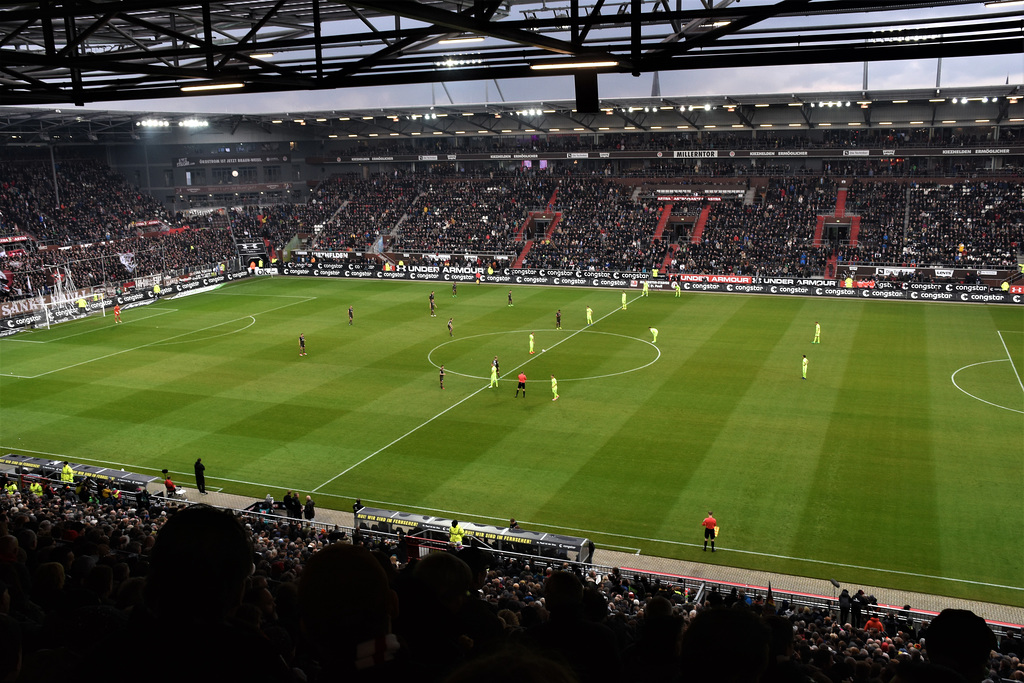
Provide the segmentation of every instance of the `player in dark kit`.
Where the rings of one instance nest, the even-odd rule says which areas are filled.
[[[306,356],[304,333],[299,335],[300,356]]]
[[[559,308],[556,312],[556,329],[561,330],[561,313]]]
[[[444,380],[445,374],[444,365],[440,365],[439,376],[440,387],[443,391],[444,387]]]
[[[499,363],[498,358],[499,357],[495,356],[492,362],[492,364],[496,371],[499,377],[500,377],[500,367]]]
[[[430,317],[436,317],[435,310],[436,306],[435,301],[435,296],[432,290],[429,297],[430,311]]]
[[[348,311],[349,326],[353,324],[353,318],[354,314],[353,310],[353,306],[349,306]]]
[[[509,307],[513,307],[513,299],[512,290],[509,290],[508,293],[507,297],[508,301],[507,306]]]
[[[454,336],[453,335],[453,318],[450,318],[447,324],[447,325],[449,332],[450,337]]]
[[[452,286],[452,297],[455,298],[457,297],[457,283],[453,281]]]

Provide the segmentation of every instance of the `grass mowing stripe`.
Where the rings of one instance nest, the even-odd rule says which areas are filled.
[[[376,451],[368,455],[358,462],[350,466],[338,474],[314,488],[314,493],[351,471],[360,465],[414,433],[456,407],[483,391],[486,387],[481,387],[474,392],[425,421]],[[575,336],[583,330],[579,330],[550,346],[553,348]],[[511,372],[521,369],[537,357],[528,359],[514,368]],[[597,320],[595,324],[615,313],[614,309]]]
[[[459,510],[458,517],[518,518],[552,530],[593,529],[597,545],[639,546],[644,553],[825,577],[836,571],[826,561],[1009,586],[1024,586],[1019,554],[1023,532],[1008,525],[1024,513],[1024,502],[1007,483],[1024,477],[1018,448],[1024,436],[1019,413],[995,408],[962,394],[949,379],[955,369],[978,361],[1004,358],[957,373],[957,384],[990,403],[1019,406],[1022,391],[1004,352],[1024,372],[1024,359],[1015,346],[1024,322],[1016,309],[909,303],[907,308],[928,307],[926,323],[913,339],[888,333],[895,319],[885,303],[688,294],[680,298],[653,293],[597,326],[615,337],[582,333],[533,362],[527,374],[568,378],[617,373],[645,353],[632,342],[658,326],[661,360],[649,368],[598,380],[567,382],[555,404],[542,381],[530,383],[529,401],[512,402],[513,388],[503,379],[501,391],[483,392],[316,493],[345,510],[344,498],[401,502],[391,508]],[[455,300],[440,291],[438,318],[428,317],[429,283],[377,283],[268,278],[231,286],[235,292],[322,298],[266,315],[249,331],[199,343],[149,348],[34,380],[0,377],[3,443],[132,464],[128,469],[189,471],[198,453],[227,491],[259,499],[285,482],[307,491],[487,382],[452,376],[450,390],[440,393],[427,353],[448,337],[444,322],[454,315],[457,334],[534,329],[540,350],[570,333],[553,331],[553,312],[560,307],[567,327],[579,327],[585,306],[618,310],[619,291],[514,287],[516,307],[505,307],[508,286],[464,287]],[[56,345],[7,345],[4,368],[29,375],[272,306],[288,299],[213,295],[175,301],[184,314],[117,330],[111,341],[89,333]],[[801,539],[799,509],[808,480],[827,448],[850,456],[831,460],[840,479],[850,481],[829,534]],[[452,345],[438,359],[449,369],[483,375],[496,352],[508,369],[526,357],[526,333],[511,333]],[[733,511],[755,502],[757,512],[730,514],[721,542],[732,549],[782,556],[769,559],[737,552],[702,555],[698,529],[684,506],[677,512],[665,501],[701,502],[710,493]],[[1021,591],[847,568],[842,573],[898,587],[1022,605]],[[915,564],[916,545],[936,545],[912,500],[895,482],[915,483],[917,462],[931,462],[942,554],[936,565]],[[812,349],[809,380],[841,397],[827,412],[801,399],[798,358],[812,335],[815,318],[823,323],[823,347]],[[853,311],[879,331],[873,347],[850,357],[860,370],[844,377],[843,348],[854,340]],[[722,434],[709,445],[709,466],[695,480],[687,454],[709,423]],[[750,324],[719,335],[720,348],[708,354],[703,346],[741,307]],[[719,398],[745,373],[754,376],[752,390],[728,400]],[[817,445],[811,435],[826,433],[833,421],[845,441]],[[307,333],[311,357],[297,359],[295,336]],[[919,444],[908,438],[921,423],[935,434]],[[868,477],[863,452],[885,454]],[[776,344],[761,332],[781,325],[787,330]],[[848,537],[851,526],[874,528],[876,533]],[[347,327],[347,306],[355,305],[355,326]],[[878,500],[879,491],[899,491],[895,499]],[[278,404],[288,424],[273,423]],[[796,382],[797,394],[786,395],[785,382]],[[890,393],[889,380],[907,385]],[[910,364],[927,372],[914,379]],[[837,368],[826,356],[839,351]],[[698,354],[705,362],[686,369]]]

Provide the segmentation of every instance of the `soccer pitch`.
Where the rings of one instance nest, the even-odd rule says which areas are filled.
[[[630,292],[626,311],[616,290],[513,286],[514,307],[506,306],[508,287],[463,284],[454,299],[449,284],[262,278],[126,311],[123,325],[99,316],[0,340],[0,448],[156,474],[166,467],[187,487],[196,456],[207,465],[207,485],[258,498],[292,489],[313,495],[320,506],[347,509],[356,496],[369,505],[502,524],[513,515],[524,527],[587,536],[603,547],[1024,606],[1024,384],[1024,317],[1016,307],[781,297]],[[720,553],[703,553],[700,521],[711,508],[721,524]],[[501,384],[488,389],[492,357],[500,358]],[[518,372],[528,375],[527,397],[514,398]],[[552,401],[550,374],[558,377],[560,400]],[[308,357],[298,356],[298,334],[306,336]],[[815,321],[822,323],[821,344],[811,344]],[[430,289],[436,293],[437,317],[429,317]],[[809,357],[807,381],[800,378],[802,355]],[[536,355],[528,355],[529,333],[536,333]],[[594,309],[594,325],[586,326],[586,306]],[[554,330],[557,309],[562,311],[562,331]],[[442,392],[437,365],[447,370]],[[648,327],[660,330],[655,346]]]

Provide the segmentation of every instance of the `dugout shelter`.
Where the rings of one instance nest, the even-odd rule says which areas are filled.
[[[592,560],[594,546],[589,539],[542,532],[492,526],[459,520],[466,533],[464,544],[484,547],[492,550],[518,553],[589,564]],[[360,531],[396,534],[400,531],[411,540],[421,540],[427,542],[447,542],[453,519],[404,512],[364,507],[355,513],[355,527]]]

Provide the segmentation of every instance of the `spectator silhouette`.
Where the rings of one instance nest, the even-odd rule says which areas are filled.
[[[638,639],[623,652],[623,671],[628,673],[630,679],[636,681],[670,681],[676,678],[680,669],[680,644],[683,622],[680,617],[673,615],[671,602],[666,597],[656,596],[647,603],[642,624],[638,632]]]
[[[252,537],[233,514],[203,505],[196,505],[176,512],[162,528],[153,547],[150,567],[144,594],[146,610],[141,626],[158,642],[185,644],[173,650],[172,660],[155,667],[149,679],[157,681],[208,681],[243,680],[249,683],[291,681],[291,672],[280,658],[273,655],[266,641],[234,622],[234,612],[241,603],[247,579],[253,570]]]
[[[925,649],[929,659],[934,664],[946,667],[954,671],[970,683],[981,682],[987,672],[985,666],[991,651],[996,649],[997,643],[995,636],[983,619],[970,611],[950,608],[944,610],[932,621],[924,635]]]
[[[770,631],[760,618],[741,606],[737,608],[720,608],[701,612],[693,620],[683,635],[681,652],[683,663],[681,680],[685,682],[702,683],[706,681],[715,681],[719,683],[742,683],[758,681],[768,664],[769,654]]]
[[[333,544],[309,558],[301,578],[298,595],[302,626],[317,665],[314,680],[329,681],[410,680],[412,673],[404,663],[397,638],[392,632],[392,619],[398,615],[398,597],[389,585],[385,570],[369,551],[362,547],[345,544]]]
[[[582,683],[618,681],[620,676],[621,659],[613,632],[606,625],[586,620],[584,616],[583,586],[575,575],[569,572],[555,571],[544,582],[545,606],[551,615],[548,621],[532,627],[527,635],[539,648],[556,653],[567,662]]]

